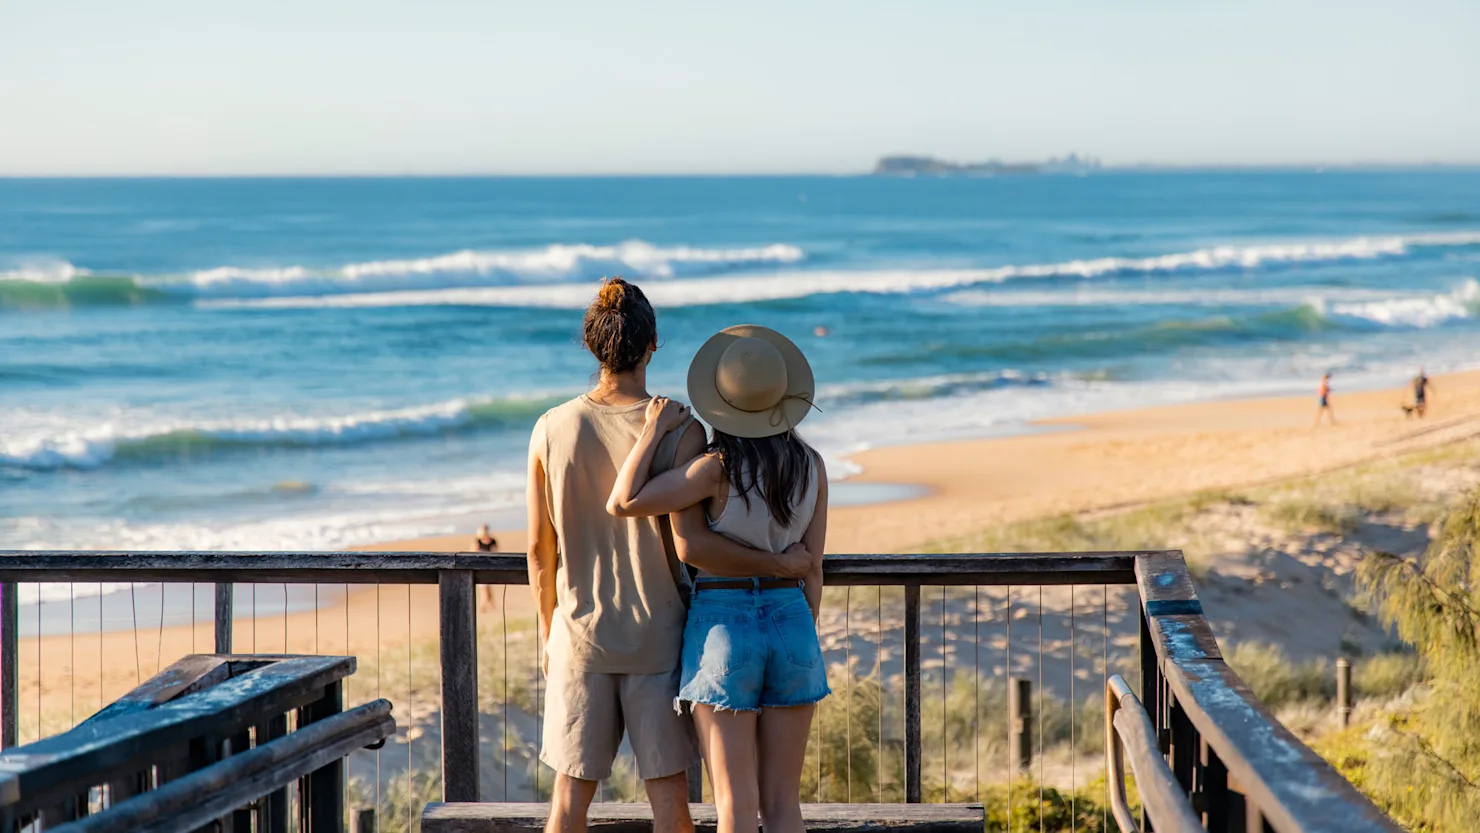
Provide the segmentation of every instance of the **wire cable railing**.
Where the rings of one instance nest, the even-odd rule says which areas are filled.
[[[828,555],[819,632],[834,694],[819,705],[803,771],[803,797],[818,802],[975,802],[1038,815],[1037,829],[1048,830],[1050,815],[1075,827],[1108,828],[1113,796],[1105,759],[1105,689],[1115,675],[1132,681],[1165,744],[1162,750],[1185,793],[1217,808],[1242,801],[1281,831],[1284,820],[1319,811],[1319,804],[1297,806],[1263,775],[1268,763],[1202,721],[1213,719],[1191,705],[1218,692],[1179,684],[1178,663],[1188,626],[1189,599],[1196,600],[1179,553]],[[395,702],[397,733],[380,750],[355,752],[347,762],[350,807],[374,808],[380,831],[416,830],[421,805],[429,801],[544,801],[554,778],[538,760],[543,714],[542,646],[522,555],[403,553],[49,553],[0,552],[0,740],[6,748],[66,729],[178,656],[205,651],[356,656],[361,671],[345,685],[347,707],[384,697]],[[626,748],[597,796],[607,802],[645,799],[635,764]],[[1371,806],[1307,749],[1300,768],[1335,797]],[[1220,766],[1241,773],[1220,788],[1202,774]],[[1289,735],[1264,711],[1252,729]],[[711,794],[706,781],[691,783],[695,799]],[[1197,644],[1217,648],[1209,630]],[[1164,586],[1147,575],[1173,575]]]

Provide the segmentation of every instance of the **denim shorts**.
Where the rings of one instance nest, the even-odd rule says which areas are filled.
[[[702,590],[694,594],[684,633],[679,700],[735,711],[756,711],[762,708],[799,706],[818,702],[830,693],[816,627],[806,598],[800,587],[769,590],[735,589]]]

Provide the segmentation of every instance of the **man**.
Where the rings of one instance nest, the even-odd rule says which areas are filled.
[[[681,641],[686,618],[685,575],[657,519],[615,519],[604,510],[618,471],[642,430],[647,402],[646,369],[657,342],[655,313],[640,289],[618,278],[606,282],[584,318],[584,343],[601,363],[600,379],[592,391],[544,413],[532,431],[527,486],[530,579],[546,649],[541,661],[548,679],[541,760],[557,772],[546,831],[582,833],[598,782],[608,776],[625,729],[653,810],[655,830],[665,833],[690,833],[687,771],[698,759],[691,724],[676,711]],[[688,540],[699,534],[703,543],[687,556],[692,564],[719,575],[802,577],[811,566],[811,556],[801,547],[779,555],[752,550],[708,530],[701,506],[675,516]],[[673,464],[686,463],[704,449],[702,428],[690,421],[677,439]]]
[[[1422,367],[1413,381],[1414,411],[1419,418],[1423,418],[1426,413],[1428,392],[1432,387],[1432,382],[1426,375]]]

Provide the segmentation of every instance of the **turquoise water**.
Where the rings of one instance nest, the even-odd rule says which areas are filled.
[[[652,367],[652,388],[678,394],[691,351],[716,328],[745,321],[769,324],[797,338],[815,364],[821,409],[803,431],[845,476],[844,455],[864,446],[1021,431],[1031,419],[1120,407],[1276,392],[1311,393],[1322,370],[1336,372],[1336,390],[1401,383],[1423,363],[1431,372],[1476,365],[1480,331],[1480,172],[1424,171],[1368,173],[1110,173],[1095,176],[974,179],[807,178],[223,180],[0,180],[0,548],[317,549],[519,521],[525,437],[542,409],[585,388],[595,368],[578,343],[580,315],[600,275],[621,273],[643,285],[659,306],[663,342]]]

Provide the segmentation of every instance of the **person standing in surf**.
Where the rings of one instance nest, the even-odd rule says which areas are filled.
[[[686,771],[698,760],[691,722],[673,707],[679,691],[679,664],[686,609],[687,574],[665,541],[666,530],[656,517],[614,519],[604,509],[620,467],[643,433],[651,397],[646,388],[646,369],[658,344],[655,312],[640,289],[618,277],[605,281],[583,320],[584,344],[600,362],[599,378],[593,390],[546,412],[537,421],[530,440],[527,487],[530,580],[545,648],[541,662],[548,680],[541,760],[556,772],[546,830],[583,832],[598,782],[608,777],[625,729],[652,807],[655,830],[665,833],[691,832]],[[801,545],[779,553],[752,549],[708,529],[699,508],[671,519],[688,540],[700,542],[696,565],[723,575],[774,575],[800,577],[812,569],[813,556]],[[673,438],[673,463],[684,464],[704,450],[703,428],[689,420]]]
[[[803,582],[761,570],[738,580],[700,567],[693,589],[693,600],[684,631],[680,700],[690,706],[714,789],[719,833],[756,833],[758,820],[768,833],[804,833],[799,796],[802,768],[816,704],[830,693],[816,627],[822,588],[822,555],[826,537],[828,490],[823,460],[794,430],[813,406],[814,380],[809,364],[795,344],[773,329],[749,325],[727,328],[701,346],[690,367],[687,390],[695,411],[715,429],[707,454],[650,479],[651,464],[662,436],[688,419],[684,407],[660,397],[647,404],[644,430],[622,466],[606,509],[615,517],[637,518],[703,507],[709,530],[762,550],[777,552],[800,543],[816,556]],[[710,545],[681,528],[674,533],[678,556],[691,562]]]

